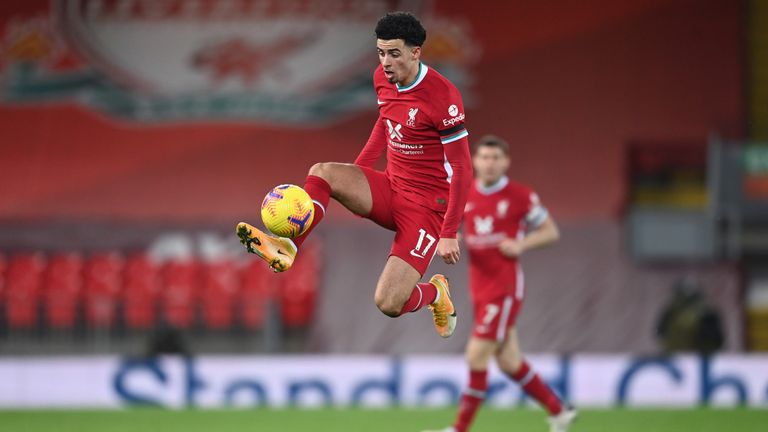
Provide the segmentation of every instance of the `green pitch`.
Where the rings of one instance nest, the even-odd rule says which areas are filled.
[[[386,432],[418,432],[425,428],[443,427],[452,422],[454,410],[223,410],[195,410],[171,411],[147,409],[120,411],[0,411],[0,430],[11,432],[111,432],[133,431],[150,432],[236,432],[253,431],[264,432],[323,431]],[[670,410],[615,410],[583,410],[571,431],[576,432],[724,432],[763,432],[768,430],[768,410],[728,409]],[[472,432],[547,431],[544,413],[539,410],[526,409],[522,410],[482,410]]]

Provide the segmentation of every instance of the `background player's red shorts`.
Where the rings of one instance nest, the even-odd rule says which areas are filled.
[[[522,297],[519,299],[511,293],[506,295],[496,297],[491,299],[478,301],[473,301],[474,313],[474,318],[473,336],[478,338],[491,340],[502,342],[506,339],[509,329],[514,326],[523,301]]]
[[[431,210],[405,198],[401,195],[392,190],[389,179],[384,173],[365,167],[360,167],[366,176],[371,190],[373,205],[371,213],[366,217],[383,227],[396,232],[395,238],[389,256],[397,256],[411,265],[423,276],[435,253],[445,214]]]

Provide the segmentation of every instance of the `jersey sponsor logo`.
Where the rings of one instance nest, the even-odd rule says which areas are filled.
[[[448,112],[451,117],[453,117],[457,116],[458,112],[458,107],[454,104],[455,105],[451,105],[448,109]]]
[[[497,207],[497,216],[500,218],[504,218],[507,214],[510,205],[509,201],[505,199],[498,202]]]
[[[414,127],[415,125],[415,119],[417,114],[419,110],[418,108],[410,108],[408,114],[409,117],[406,123],[407,127]]]
[[[465,114],[464,113],[460,113],[456,116],[448,119],[443,119],[443,123],[446,127],[450,126],[454,126],[458,123],[462,122],[465,118]]]
[[[400,131],[403,125],[396,123],[393,125],[391,121],[387,118],[386,121],[388,128],[388,132],[391,140],[402,140],[403,136],[403,135]]]
[[[479,235],[485,235],[493,233],[493,226],[494,220],[493,216],[489,216],[485,217],[475,216],[474,219],[475,232]]]

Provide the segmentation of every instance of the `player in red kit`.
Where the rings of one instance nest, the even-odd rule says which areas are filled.
[[[509,166],[509,145],[499,137],[487,136],[477,142],[473,157],[476,179],[465,208],[464,239],[470,258],[470,290],[475,318],[473,332],[466,349],[466,357],[469,368],[469,385],[462,397],[457,418],[453,426],[446,428],[443,432],[468,432],[488,388],[487,370],[490,360],[494,356],[501,371],[520,385],[525,392],[540,403],[550,414],[549,420],[552,432],[565,432],[576,416],[576,411],[564,404],[530,367],[521,354],[515,323],[525,296],[524,278],[518,259],[524,252],[548,245],[558,240],[559,234],[556,224],[533,190],[524,185],[510,181],[505,174]]]
[[[376,286],[375,303],[384,314],[395,317],[427,307],[432,311],[435,326],[440,336],[447,337],[453,333],[456,323],[456,313],[450,297],[448,282],[444,275],[434,275],[428,283],[419,283],[435,253],[450,265],[459,261],[460,251],[456,235],[472,180],[472,171],[462,99],[454,85],[436,71],[419,61],[426,32],[419,21],[410,13],[394,12],[382,17],[376,25],[377,49],[380,63],[373,75],[379,114],[368,141],[353,164],[335,163],[318,163],[311,168],[304,187],[315,203],[315,214],[311,227],[301,236],[291,239],[270,236],[245,223],[238,224],[237,233],[247,250],[260,256],[277,272],[289,269],[303,241],[322,220],[331,197],[354,213],[396,233],[390,254]],[[383,152],[387,152],[387,168],[382,172],[372,168]]]

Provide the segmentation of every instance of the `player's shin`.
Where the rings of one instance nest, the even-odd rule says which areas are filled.
[[[400,315],[407,313],[415,312],[432,303],[436,300],[438,293],[437,289],[432,283],[419,283],[413,289],[409,298],[401,309]]]
[[[309,175],[306,180],[303,188],[312,199],[314,203],[314,215],[313,220],[309,228],[300,236],[292,240],[298,249],[304,241],[325,216],[326,209],[329,203],[331,194],[331,187],[326,180],[317,176]]]
[[[483,403],[488,386],[487,370],[471,370],[469,376],[469,384],[462,397],[460,403],[456,421],[454,427],[457,432],[464,432],[468,430],[472,423],[478,410]]]
[[[527,361],[523,361],[519,370],[514,373],[507,373],[508,376],[519,384],[525,392],[536,400],[553,416],[559,414],[563,409],[563,404],[560,399],[529,365]]]

